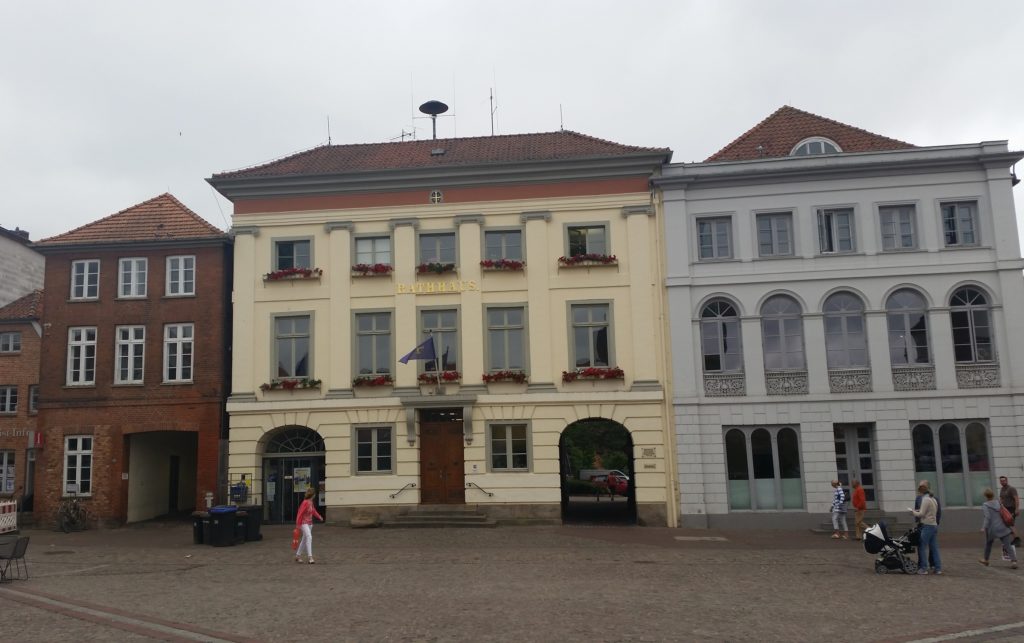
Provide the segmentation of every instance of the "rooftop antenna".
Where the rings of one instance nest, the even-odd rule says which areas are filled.
[[[329,146],[331,143],[331,141],[330,118],[328,114],[326,118],[327,122],[327,130],[328,138],[327,142]]]
[[[490,112],[491,132],[491,136],[494,136],[495,132],[494,127],[494,115],[496,110],[495,103],[494,89],[491,87],[490,94]]]
[[[448,111],[448,106],[442,102],[435,100],[430,100],[419,106],[419,111],[430,116],[432,121],[433,139],[437,140],[436,131],[436,121],[437,115],[442,114]]]
[[[562,108],[562,104],[559,105],[560,121],[560,131],[564,131],[564,122]]]

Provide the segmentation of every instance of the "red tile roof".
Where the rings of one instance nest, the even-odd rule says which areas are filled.
[[[914,145],[879,135],[788,106],[783,106],[744,134],[713,155],[707,158],[704,162],[755,160],[762,158],[783,157],[788,156],[797,143],[807,138],[818,136],[835,141],[844,152],[866,152],[914,148]]]
[[[65,233],[36,242],[37,246],[98,243],[196,239],[226,236],[224,232],[209,223],[185,206],[168,192],[119,212]]]
[[[0,308],[0,321],[7,320],[14,320],[37,319],[41,318],[43,310],[43,291],[38,289]]]
[[[321,146],[258,166],[216,174],[213,178],[236,178],[274,176],[317,175],[404,169],[414,169],[444,166],[610,157],[649,154],[671,155],[669,148],[649,148],[624,145],[570,131],[557,132],[381,143]],[[433,154],[433,150],[444,150],[444,154]]]

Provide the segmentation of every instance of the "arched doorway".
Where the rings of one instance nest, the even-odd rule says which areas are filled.
[[[264,499],[264,519],[268,522],[293,522],[308,485],[320,492],[314,496],[319,512],[326,517],[324,504],[324,480],[325,448],[323,440],[317,432],[306,427],[291,426],[280,428],[268,435],[263,457]]]
[[[559,443],[562,507],[562,521],[567,523],[637,524],[632,437],[628,429],[618,422],[602,418],[590,418],[573,422],[562,431]]]

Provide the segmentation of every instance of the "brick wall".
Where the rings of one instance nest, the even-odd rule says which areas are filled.
[[[18,405],[16,414],[0,414],[0,451],[13,451],[15,456],[15,484],[12,493],[0,487],[0,498],[15,498],[19,500],[25,495],[25,479],[27,460],[28,432],[37,429],[37,414],[29,412],[29,387],[39,383],[40,338],[36,328],[30,323],[0,321],[0,333],[21,332],[21,351],[16,353],[0,353],[0,386],[17,386]]]

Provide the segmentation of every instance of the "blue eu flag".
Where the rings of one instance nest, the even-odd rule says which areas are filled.
[[[416,347],[410,352],[399,359],[400,363],[407,364],[409,360],[435,360],[436,356],[433,337],[431,334],[426,340]]]

